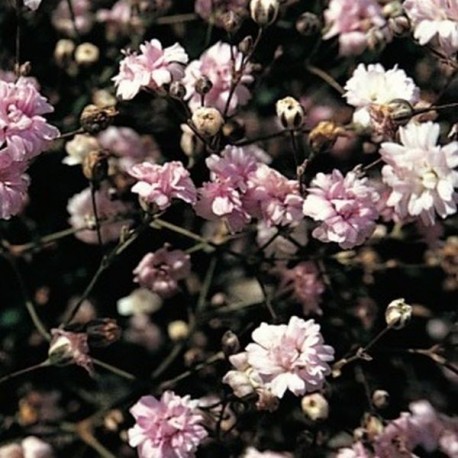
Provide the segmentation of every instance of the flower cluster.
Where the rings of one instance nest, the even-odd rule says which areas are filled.
[[[191,61],[187,67],[183,83],[186,87],[186,98],[192,111],[201,106],[201,96],[196,90],[196,83],[200,78],[205,77],[209,79],[212,85],[211,89],[205,94],[204,102],[205,106],[214,107],[224,114],[229,98],[230,100],[227,110],[228,114],[233,114],[235,109],[246,104],[252,96],[247,86],[254,81],[251,73],[252,69],[251,65],[244,66],[242,74],[236,80],[236,72],[239,72],[244,58],[242,53],[238,51],[234,46],[231,51],[231,47],[228,43],[218,42],[203,53],[198,60]],[[235,90],[231,90],[233,84],[235,84]]]
[[[153,39],[140,45],[140,54],[126,52],[124,58],[120,63],[119,74],[114,77],[113,80],[117,89],[117,95],[123,99],[128,100],[133,98],[138,94],[141,89],[149,89],[155,91],[167,84],[182,79],[184,75],[184,68],[188,61],[188,57],[184,49],[177,42],[172,46],[163,49],[162,45],[158,39]]]
[[[228,146],[222,151],[221,156],[213,155],[206,160],[207,165],[211,172],[212,181],[206,183],[198,190],[199,198],[195,208],[197,214],[209,220],[224,219],[230,230],[234,232],[239,231],[253,218],[257,218],[265,222],[269,226],[284,226],[298,222],[303,218],[302,211],[302,199],[299,193],[299,186],[297,180],[289,180],[274,169],[260,161],[258,153],[251,149]]]
[[[190,256],[179,250],[170,250],[170,245],[167,245],[153,253],[147,253],[140,262],[133,272],[135,276],[134,280],[142,286],[149,289],[165,299],[173,295],[179,290],[178,281],[187,277],[191,272]]]
[[[332,347],[324,344],[319,325],[312,320],[305,321],[293,315],[288,324],[278,325],[261,324],[252,334],[253,343],[248,344],[244,352],[230,357],[231,363],[236,367],[237,371],[229,371],[222,380],[236,389],[244,374],[256,388],[262,387],[281,399],[288,390],[297,396],[321,389],[325,380],[325,376],[331,372],[328,363],[334,359],[334,351]]]
[[[15,82],[0,80],[0,219],[7,219],[16,214],[20,211],[27,198],[28,178],[24,173],[30,161],[48,147],[52,141],[60,135],[58,129],[49,125],[43,115],[53,112],[53,108],[39,92],[33,80],[29,78],[20,78]]]
[[[367,178],[359,178],[355,172],[349,172],[344,177],[339,170],[335,170],[330,174],[318,173],[312,181],[308,190],[308,194],[304,201],[303,208],[304,214],[316,221],[321,221],[320,225],[313,230],[312,235],[324,243],[335,242],[345,250],[361,244],[371,235],[375,228],[375,222],[379,215],[377,209],[378,192],[368,184]]]
[[[130,410],[137,423],[128,431],[129,445],[138,448],[138,457],[143,458],[189,458],[193,456],[200,443],[207,437],[208,433],[202,425],[203,417],[198,408],[199,401],[191,400],[189,396],[180,397],[171,391],[165,391],[159,400],[152,396],[143,396]]]
[[[386,164],[382,169],[382,179],[392,189],[385,204],[393,208],[395,212],[402,221],[412,217],[419,217],[425,225],[434,225],[436,214],[443,218],[456,212],[457,193],[453,190],[458,187],[458,173],[455,169],[458,165],[458,142],[454,141],[442,147],[437,144],[440,128],[438,124],[430,122],[419,124],[411,122],[405,127],[400,129],[400,139],[402,144],[390,142],[382,143],[380,153]]]
[[[420,45],[425,45],[430,42],[437,46],[439,50],[447,55],[452,55],[458,51],[458,5],[455,1],[447,0],[407,0],[403,3],[403,7],[409,18],[414,29],[414,36],[418,41]]]
[[[180,162],[172,161],[161,166],[147,162],[135,165],[129,170],[130,175],[138,181],[132,188],[132,192],[137,193],[143,203],[153,205],[162,211],[169,207],[172,203],[172,199],[179,199],[191,204],[194,204],[196,200],[196,190],[188,172]]]

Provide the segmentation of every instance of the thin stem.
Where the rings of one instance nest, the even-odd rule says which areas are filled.
[[[171,351],[168,355],[156,369],[151,375],[151,379],[154,380],[158,379],[168,368],[175,360],[178,356],[182,350],[184,346],[184,340],[175,344]]]
[[[180,14],[162,17],[155,20],[155,23],[161,25],[177,24],[180,23],[193,21],[198,19],[198,15],[195,13],[189,13],[185,14]]]
[[[0,379],[0,384],[1,384],[15,378],[19,376],[36,370],[45,367],[50,366],[50,363],[48,359],[38,364],[16,371],[1,378]]]
[[[15,4],[16,18],[16,25],[15,48],[15,54],[16,52],[15,61],[15,73],[18,78],[20,75],[20,54],[21,32],[21,0],[16,0]]]
[[[84,133],[86,131],[82,128],[78,128],[78,129],[69,132],[63,133],[58,137],[57,136],[56,140],[64,139],[75,136],[75,135]]]
[[[306,68],[309,72],[319,77],[340,94],[343,95],[345,91],[343,87],[332,77],[327,73],[321,69],[320,69],[310,64],[306,66]]]
[[[136,377],[132,374],[116,367],[102,361],[95,358],[91,358],[94,364],[107,370],[115,374],[128,380],[136,380]]]
[[[96,189],[95,185],[93,181],[90,181],[91,202],[94,215],[98,243],[101,248],[103,244],[99,218],[98,214],[96,198]]]
[[[70,16],[74,32],[77,39],[79,42],[81,39],[81,38],[77,25],[76,21],[76,17],[72,2],[72,0],[66,0],[69,11]]]

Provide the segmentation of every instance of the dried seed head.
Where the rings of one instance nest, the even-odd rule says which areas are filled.
[[[186,94],[186,89],[184,85],[180,82],[178,81],[174,81],[170,84],[169,89],[169,95],[174,98],[181,100],[183,100]]]
[[[339,136],[345,136],[346,134],[345,129],[332,121],[320,121],[317,125],[309,134],[308,138],[311,149],[315,152],[319,152],[332,147],[336,141]]]
[[[82,170],[85,177],[90,181],[94,183],[99,183],[107,178],[109,165],[108,162],[108,155],[106,151],[102,150],[91,150],[83,159],[82,166]]]
[[[302,35],[307,37],[316,35],[321,31],[322,27],[322,22],[318,16],[310,12],[305,12],[299,16],[296,22],[296,30]]]
[[[212,89],[213,85],[211,81],[207,76],[203,75],[198,79],[197,80],[195,84],[195,91],[200,95],[206,95]]]
[[[83,129],[87,132],[92,134],[96,134],[107,128],[112,122],[114,118],[118,113],[114,106],[109,106],[101,107],[91,104],[85,107],[82,112],[80,116],[80,124]]]
[[[109,318],[102,318],[98,319],[92,320],[86,325],[86,332],[88,336],[88,342],[89,346],[94,347],[105,347],[110,345],[118,340],[121,336],[121,329],[117,324],[116,320]]]

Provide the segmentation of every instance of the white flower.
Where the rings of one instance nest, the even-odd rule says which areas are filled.
[[[162,305],[162,299],[156,294],[145,288],[137,288],[127,296],[122,298],[117,301],[117,310],[119,314],[124,316],[141,314],[144,313],[152,313],[160,309]]]
[[[458,196],[454,189],[458,187],[458,172],[452,169],[458,166],[458,142],[454,141],[444,146],[437,145],[440,128],[438,124],[430,122],[419,124],[411,122],[405,127],[400,127],[400,134],[401,144],[389,142],[382,143],[380,152],[383,159],[387,164],[382,168],[382,179],[392,189],[387,201],[387,205],[393,207],[396,213],[400,218],[404,219],[410,216],[419,217],[425,225],[434,225],[436,212],[442,219],[456,212],[456,203]]]
[[[366,66],[363,64],[359,64],[352,76],[346,83],[344,96],[349,104],[357,108],[353,116],[353,122],[360,124],[365,127],[370,125],[369,107],[373,104],[384,105],[395,99],[401,99],[405,100],[413,105],[419,100],[419,90],[412,78],[408,77],[404,71],[396,66],[389,70],[385,70],[381,64],[373,64]]]

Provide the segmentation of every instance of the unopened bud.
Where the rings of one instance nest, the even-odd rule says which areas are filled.
[[[241,40],[238,45],[238,49],[242,54],[247,55],[252,51],[253,45],[253,37],[248,35]]]
[[[366,415],[363,421],[363,427],[365,431],[367,439],[370,441],[374,440],[378,436],[383,432],[384,427],[382,422],[378,416],[372,415]]]
[[[90,181],[95,183],[99,183],[107,178],[109,165],[108,162],[108,157],[107,153],[103,150],[91,150],[83,159],[82,166],[82,170],[85,177]]]
[[[366,39],[368,48],[373,51],[379,51],[383,49],[386,44],[386,37],[383,31],[379,28],[373,26],[367,33]]]
[[[121,336],[121,329],[116,322],[116,320],[109,318],[101,318],[90,321],[86,326],[86,331],[88,338],[88,342],[89,346],[94,347],[105,347],[110,345],[118,340]]]
[[[211,81],[207,76],[204,75],[197,79],[197,80],[195,84],[195,91],[200,95],[206,95],[212,89],[213,85]]]
[[[317,125],[309,134],[308,138],[311,149],[315,152],[319,152],[332,147],[336,141],[339,136],[344,136],[346,133],[344,128],[338,125],[332,121],[320,121]]]
[[[99,60],[100,52],[98,47],[91,43],[86,42],[79,45],[78,46],[75,51],[75,61],[78,65],[85,66],[91,65]]]
[[[404,299],[400,298],[392,301],[387,307],[385,314],[385,318],[387,325],[395,329],[400,329],[404,327],[410,321],[412,313],[412,308],[410,305],[406,304]]]
[[[296,22],[296,29],[301,35],[306,36],[313,36],[319,33],[322,27],[322,23],[318,16],[310,12],[305,12],[299,16]]]
[[[18,73],[19,75],[23,77],[27,77],[31,73],[32,69],[32,66],[30,61],[27,61],[20,65],[19,64]]]
[[[411,29],[411,24],[409,18],[405,15],[401,15],[396,17],[392,17],[388,19],[388,28],[392,31],[394,35],[400,37],[405,35],[409,33]]]
[[[217,109],[208,107],[200,107],[195,110],[192,116],[192,122],[198,133],[203,136],[208,137],[212,137],[216,135],[221,129],[224,123],[224,120],[221,114]]]
[[[174,98],[181,100],[183,100],[186,94],[186,89],[184,85],[179,81],[174,81],[170,84],[169,89],[169,95]]]
[[[382,10],[382,14],[383,14],[385,18],[391,18],[399,16],[403,14],[403,9],[402,4],[398,0],[394,0],[384,5]]]
[[[232,355],[236,353],[240,350],[240,343],[238,338],[236,334],[230,330],[229,330],[227,331],[226,331],[222,338],[222,349],[225,355],[228,356]]]
[[[186,339],[189,335],[189,325],[185,321],[181,320],[177,320],[172,322],[168,324],[168,335],[172,341],[180,341]]]
[[[280,4],[278,0],[251,0],[250,5],[250,11],[251,17],[259,26],[264,27],[271,25],[275,21],[277,17],[279,12]]]
[[[292,97],[288,96],[276,102],[276,113],[282,125],[286,129],[297,129],[304,123],[305,113],[303,108],[297,100]]]
[[[411,104],[407,100],[401,99],[394,99],[387,104],[390,114],[391,119],[398,125],[403,125],[407,124],[414,114],[414,110]]]
[[[383,390],[375,390],[372,395],[372,404],[378,409],[383,409],[387,407],[389,403],[389,394],[387,391]]]
[[[241,19],[239,15],[232,11],[225,12],[222,18],[222,24],[225,31],[229,33],[235,33],[239,28],[241,24]]]
[[[324,420],[328,417],[329,411],[329,405],[327,399],[319,393],[315,393],[308,395],[304,396],[301,401],[301,407],[303,412],[313,421]]]
[[[64,66],[68,64],[71,60],[75,49],[75,45],[73,41],[69,39],[60,39],[56,44],[54,51],[54,58],[58,66]]]
[[[118,113],[114,106],[101,107],[91,104],[85,107],[82,112],[80,116],[80,124],[83,129],[87,132],[92,134],[96,134],[107,128],[112,122],[114,118]]]

